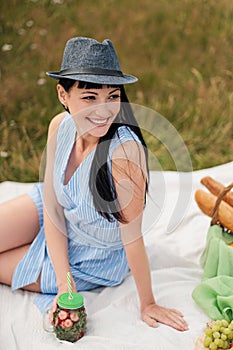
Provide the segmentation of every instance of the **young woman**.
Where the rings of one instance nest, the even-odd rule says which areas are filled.
[[[146,145],[129,104],[123,85],[135,82],[137,78],[122,73],[112,42],[108,39],[100,43],[93,39],[76,37],[69,40],[66,45],[60,72],[48,72],[49,77],[59,80],[57,86],[58,97],[66,111],[54,117],[49,126],[46,154],[46,165],[44,181],[35,185],[30,193],[2,204],[0,210],[0,282],[12,286],[13,290],[20,288],[41,293],[34,301],[42,311],[52,302],[54,311],[58,295],[67,291],[67,271],[71,272],[73,289],[79,291],[90,290],[99,286],[113,286],[121,283],[130,269],[135,281],[140,301],[142,319],[150,326],[156,327],[158,321],[182,331],[187,330],[187,325],[179,311],[157,305],[153,296],[149,266],[141,232],[142,215],[145,202],[148,173]]]

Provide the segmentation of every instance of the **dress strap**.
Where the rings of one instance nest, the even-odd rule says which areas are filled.
[[[137,135],[136,135],[130,127],[123,125],[118,128],[110,144],[109,150],[109,154],[108,159],[111,160],[112,158],[112,156],[115,150],[124,143],[128,141],[135,141],[141,144],[141,142]]]

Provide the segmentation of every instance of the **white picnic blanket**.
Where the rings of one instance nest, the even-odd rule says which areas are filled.
[[[201,333],[208,318],[193,301],[191,295],[194,288],[200,281],[202,271],[199,265],[199,259],[204,247],[210,219],[201,213],[194,200],[194,193],[197,188],[201,188],[200,179],[205,176],[209,175],[227,185],[232,182],[233,172],[233,162],[219,166],[190,173],[168,172],[159,172],[151,171],[150,196],[143,220],[143,230],[151,268],[153,288],[157,303],[169,307],[178,309],[182,311],[189,325],[190,330],[183,333],[161,324],[157,329],[151,328],[140,320],[139,306],[136,289],[131,273],[120,286],[101,289],[90,292],[83,292],[88,316],[87,333],[83,338],[74,344],[60,344],[52,333],[46,333],[43,329],[42,316],[33,303],[34,293],[19,291],[12,292],[9,287],[0,284],[0,350],[50,350],[57,349],[102,350],[106,349],[119,350],[183,350],[194,349],[195,342]],[[29,191],[33,184],[28,184],[9,182],[2,182],[0,186],[0,202]]]

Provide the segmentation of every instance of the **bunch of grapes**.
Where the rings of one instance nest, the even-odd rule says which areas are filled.
[[[225,349],[229,349],[233,348],[233,321],[229,322],[225,320],[218,320],[214,322],[213,321],[212,325],[207,325],[207,327],[204,332],[205,333],[204,344],[205,347],[210,349],[211,350]]]

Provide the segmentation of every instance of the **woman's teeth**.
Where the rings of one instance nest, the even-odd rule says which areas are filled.
[[[89,119],[92,123],[97,124],[99,125],[106,124],[109,118],[105,118],[107,119]]]

